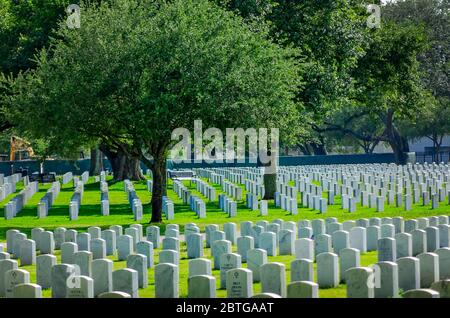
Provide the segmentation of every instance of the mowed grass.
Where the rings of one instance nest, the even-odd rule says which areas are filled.
[[[68,205],[74,190],[72,182],[63,186],[59,195],[50,210],[48,218],[38,219],[36,215],[37,209],[36,205],[45,194],[50,185],[40,185],[39,190],[29,201],[21,212],[13,220],[5,220],[3,206],[15,195],[11,195],[0,203],[0,241],[4,242],[7,229],[18,229],[29,236],[33,227],[41,227],[47,230],[53,230],[58,227],[64,227],[84,231],[90,226],[98,226],[104,229],[116,224],[121,225],[125,228],[132,224],[139,223],[147,226],[150,220],[151,212],[150,200],[151,196],[146,187],[146,181],[134,182],[135,189],[144,206],[144,216],[142,221],[135,222],[124,189],[123,182],[118,182],[108,179],[109,185],[110,216],[101,216],[99,183],[95,183],[91,176],[85,188],[78,220],[70,222]],[[260,217],[258,211],[251,211],[245,207],[245,200],[238,203],[238,215],[234,218],[230,218],[218,208],[218,201],[209,202],[196,190],[194,184],[186,180],[185,185],[191,189],[193,194],[200,196],[207,202],[207,219],[200,219],[180,200],[172,189],[172,184],[169,180],[167,196],[175,203],[175,219],[158,224],[163,235],[166,224],[175,223],[180,225],[180,232],[183,233],[184,224],[194,222],[199,226],[202,232],[207,224],[215,224],[222,225],[228,222],[235,222],[238,226],[243,221],[250,221],[282,219],[286,221],[297,221],[301,219],[309,219],[335,217],[341,222],[361,218],[402,216],[406,219],[439,215],[449,215],[450,207],[447,203],[442,203],[438,209],[432,210],[429,206],[415,205],[412,211],[404,211],[402,207],[386,206],[385,212],[377,212],[373,209],[365,208],[358,205],[356,213],[351,213],[344,211],[340,208],[340,197],[336,197],[335,206],[328,206],[327,214],[321,214],[316,211],[301,207],[300,194],[298,200],[299,204],[298,215],[291,215],[287,212],[275,207],[274,202],[269,201],[269,216]],[[186,254],[186,247],[184,241],[181,245],[181,252],[179,284],[181,298],[187,296],[188,260]],[[319,297],[333,298],[346,297],[345,285],[340,285],[336,288],[326,289],[320,289]],[[148,288],[139,290],[140,297],[154,297],[154,268],[148,269],[149,283]],[[290,282],[290,262],[295,258],[292,256],[267,257],[270,262],[280,262],[286,265],[286,280]],[[361,266],[368,266],[377,262],[376,252],[370,252],[361,255]],[[220,278],[220,271],[214,269],[213,274],[216,278],[217,288],[217,297],[226,297],[226,290],[219,290]],[[125,261],[118,262],[115,256],[109,258],[114,261],[114,269],[127,267]],[[35,266],[20,267],[29,271],[31,275],[31,281],[35,283]],[[204,257],[212,259],[210,248],[204,250]],[[261,292],[260,283],[254,283],[254,293]],[[155,264],[158,263],[158,252],[155,248]],[[18,183],[16,194],[22,189],[23,185]],[[44,297],[50,297],[50,290],[45,290]],[[217,190],[217,195],[221,193],[219,185],[214,185]],[[60,263],[60,252],[56,251],[56,255]],[[236,251],[235,245],[232,251]],[[245,188],[243,192],[245,197]]]
[[[180,247],[181,251],[181,257],[179,267],[179,293],[182,298],[187,297],[188,291],[188,262],[185,243],[183,242]],[[346,290],[344,284],[340,284],[337,288],[319,289],[319,296],[322,298],[346,298]],[[154,267],[148,270],[148,286],[144,289],[139,289],[139,297],[144,298],[155,298],[154,275]],[[286,275],[287,283],[291,282],[290,271],[290,262],[294,260],[293,256],[280,256],[272,257],[268,256],[268,262],[279,262],[285,264],[286,268]],[[216,279],[216,297],[221,298],[226,298],[226,289],[220,289],[220,270],[213,270],[212,274]],[[376,263],[376,252],[371,252],[361,255],[361,266],[367,266]],[[126,268],[126,261],[117,261],[116,255],[107,257],[114,262],[113,266],[114,270],[124,268]],[[32,283],[36,282],[36,266],[23,266],[19,269],[24,269],[30,272],[30,279]],[[261,283],[253,283],[253,290],[255,294],[261,292]],[[210,249],[204,248],[204,258],[208,258],[213,262]],[[51,290],[43,290],[43,297],[51,297]],[[61,263],[60,252],[58,249],[54,254],[57,258],[57,263]],[[159,249],[155,249],[155,266],[158,262]],[[233,246],[232,251],[236,253],[236,246]],[[247,268],[247,264],[243,262],[242,267]],[[316,274],[316,265],[314,262],[314,271]],[[317,278],[315,273],[315,282]]]
[[[14,219],[8,220],[4,220],[4,208],[2,207],[0,211],[0,240],[5,240],[7,230],[12,228],[17,229],[27,234],[31,234],[31,229],[37,227],[41,227],[47,230],[53,230],[58,227],[64,227],[76,229],[82,231],[93,225],[107,228],[111,225],[119,224],[125,226],[134,223],[133,215],[124,191],[123,182],[119,182],[115,183],[110,180],[109,189],[110,211],[110,215],[105,217],[101,215],[100,202],[100,194],[99,183],[94,183],[91,177],[88,183],[84,187],[84,192],[78,220],[73,221],[69,220],[69,203],[74,190],[72,182],[62,186],[61,191],[50,210],[47,218],[37,219],[37,204],[49,188],[51,184],[39,185],[39,192],[34,195]],[[148,223],[150,216],[150,193],[147,191],[145,181],[135,183],[135,188],[137,193],[144,205],[145,215],[142,224]],[[7,203],[7,199],[1,202],[2,206]]]
[[[150,203],[151,193],[147,191],[146,181],[134,182],[136,192],[143,204],[144,212],[143,220],[135,222],[124,188],[123,182],[114,182],[109,178],[110,216],[101,216],[99,183],[94,183],[92,176],[87,185],[86,183],[78,220],[69,221],[69,202],[74,190],[72,182],[63,186],[60,193],[49,212],[49,217],[41,219],[36,218],[37,204],[50,186],[49,184],[39,185],[39,192],[33,196],[18,215],[12,220],[4,220],[4,205],[15,195],[11,195],[0,203],[0,241],[4,241],[7,229],[15,228],[29,235],[33,227],[42,227],[48,230],[53,230],[58,227],[72,228],[83,232],[90,226],[98,226],[104,229],[116,224],[126,227],[133,223],[148,224],[151,217],[151,207]],[[203,232],[206,224],[216,224],[220,225],[229,222],[234,222],[238,224],[243,221],[253,221],[264,220],[271,221],[277,219],[296,222],[301,219],[310,219],[336,217],[340,222],[362,218],[402,216],[406,219],[450,214],[450,206],[447,201],[440,203],[439,208],[432,210],[430,205],[425,207],[420,203],[413,206],[413,210],[405,211],[402,207],[386,206],[384,212],[377,212],[373,209],[357,205],[357,211],[352,213],[342,210],[340,206],[341,197],[337,196],[335,200],[335,205],[329,206],[326,214],[321,214],[317,211],[301,207],[300,193],[298,197],[299,206],[297,215],[292,215],[287,212],[276,207],[272,199],[269,203],[269,216],[260,216],[258,211],[251,211],[245,207],[245,200],[238,202],[238,213],[236,217],[232,218],[218,208],[218,201],[210,202],[195,190],[195,185],[185,180],[185,185],[192,190],[193,194],[201,197],[206,201],[207,218],[201,219],[183,203],[172,189],[172,184],[169,180],[167,195],[175,204],[175,219],[170,221],[166,220],[157,225],[161,227],[161,232],[164,233],[165,225],[171,223],[179,224],[182,232],[185,223],[195,222]],[[22,189],[23,185],[18,183],[16,194]],[[221,193],[219,185],[213,185],[217,190],[217,195]],[[245,199],[245,189],[243,189],[243,196]],[[322,196],[327,196],[325,191]]]

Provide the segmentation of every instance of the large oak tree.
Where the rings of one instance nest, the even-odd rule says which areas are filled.
[[[69,5],[79,3],[79,0],[55,0],[51,1],[33,0],[20,1],[0,0],[0,79],[2,78],[1,73],[8,77],[15,77],[21,72],[33,69],[37,66],[35,56],[41,49],[48,48],[51,37],[59,36],[53,30],[58,27],[60,21],[66,19],[68,15],[66,11]],[[126,144],[121,144],[116,140],[96,138],[81,146],[92,146],[91,157],[91,165],[90,169],[92,174],[98,173],[103,167],[101,163],[103,155],[97,148],[98,143],[110,161],[115,178],[119,180],[128,179],[138,180],[143,178],[140,171],[139,160],[132,156],[132,151],[125,152],[121,149],[128,149]],[[10,110],[2,103],[0,98],[0,131],[5,134],[17,134],[23,137],[30,137],[30,141],[34,144],[38,143],[47,145],[44,157],[49,153],[67,158],[68,153],[72,155],[80,145],[70,145],[77,148],[67,149],[68,142],[64,143],[57,142],[54,138],[33,138],[17,119],[6,115]],[[77,141],[84,140],[81,130],[77,135]],[[8,94],[0,86],[0,95]],[[92,4],[99,3],[103,0],[90,0]],[[102,2],[108,3],[108,0]]]
[[[166,161],[169,150],[176,141],[171,139],[172,130],[182,127],[192,129],[195,120],[201,119],[204,127],[231,128],[288,127],[288,121],[296,117],[297,105],[294,101],[299,82],[298,66],[295,60],[296,50],[281,47],[271,41],[265,28],[255,31],[239,17],[206,0],[142,1],[116,0],[112,5],[102,4],[98,6],[82,5],[81,29],[68,29],[63,21],[49,50],[44,50],[39,56],[36,70],[19,77],[13,84],[10,105],[15,107],[12,116],[27,114],[34,120],[24,118],[24,125],[39,134],[58,133],[72,139],[78,133],[95,138],[106,138],[126,144],[153,171],[154,185],[152,197],[152,222],[160,222],[162,198],[166,188]]]

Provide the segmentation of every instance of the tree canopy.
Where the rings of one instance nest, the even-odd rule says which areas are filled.
[[[295,49],[283,48],[271,41],[268,32],[263,30],[256,32],[240,18],[207,1],[177,0],[166,3],[158,3],[151,1],[117,1],[113,5],[105,4],[96,5],[82,4],[82,28],[69,30],[62,20],[49,50],[43,50],[38,56],[36,69],[19,76],[12,85],[9,103],[12,117],[21,114],[34,114],[20,124],[39,136],[58,134],[69,140],[81,138],[108,138],[134,145],[140,152],[140,158],[153,170],[154,186],[152,201],[153,221],[161,221],[161,198],[165,189],[165,164],[169,148],[174,142],[171,138],[172,130],[181,127],[192,129],[195,120],[202,119],[204,127],[223,129],[230,127],[288,127],[297,112],[299,105],[294,99],[299,83],[298,67],[295,58],[297,54]]]

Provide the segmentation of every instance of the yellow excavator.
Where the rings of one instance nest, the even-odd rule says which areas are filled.
[[[25,140],[21,138],[16,136],[12,136],[10,142],[10,161],[14,161],[15,159],[15,155],[18,151],[19,156],[18,160],[22,160],[22,153],[25,152],[28,154],[28,158],[30,159],[34,157],[35,155],[30,143]]]

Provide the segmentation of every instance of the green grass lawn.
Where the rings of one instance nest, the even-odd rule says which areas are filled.
[[[114,182],[109,179],[110,216],[101,216],[99,183],[94,183],[92,176],[86,184],[78,220],[70,222],[68,205],[74,189],[72,182],[61,187],[61,191],[50,210],[48,218],[40,219],[36,217],[36,205],[45,194],[50,185],[40,185],[39,190],[29,201],[17,217],[11,220],[5,220],[3,206],[15,195],[10,195],[0,203],[0,241],[5,241],[6,230],[17,229],[30,236],[31,229],[35,227],[41,227],[47,230],[53,230],[58,227],[64,227],[84,231],[90,226],[98,226],[104,229],[116,224],[126,227],[135,223],[131,209],[124,191],[123,182]],[[391,206],[387,207],[384,212],[376,212],[375,209],[364,208],[358,205],[356,213],[351,213],[344,211],[340,208],[340,197],[336,197],[335,206],[329,206],[326,214],[321,214],[316,211],[301,207],[299,194],[299,204],[298,215],[291,215],[287,212],[275,207],[273,201],[269,201],[269,215],[264,217],[259,216],[259,211],[251,211],[245,207],[245,201],[238,202],[238,215],[234,218],[230,218],[218,208],[218,201],[206,203],[207,218],[201,220],[180,200],[172,189],[172,185],[169,181],[168,190],[168,195],[175,205],[175,219],[171,221],[165,221],[159,225],[163,234],[167,223],[175,223],[180,225],[180,232],[183,233],[183,224],[195,222],[203,232],[206,224],[223,224],[229,222],[234,222],[238,224],[243,221],[273,220],[279,218],[288,221],[297,221],[301,219],[309,219],[335,217],[341,222],[361,218],[402,216],[406,219],[438,215],[449,215],[450,206],[442,203],[438,209],[432,210],[419,204],[414,206],[412,211],[405,211],[401,208]],[[136,192],[144,205],[144,217],[140,224],[147,225],[150,219],[151,210],[150,203],[151,194],[146,190],[146,181],[134,182]],[[184,242],[181,246],[180,277],[180,297],[187,297],[187,290],[188,260],[186,258],[186,248]],[[328,289],[321,289],[319,293],[320,297],[346,297],[345,285],[340,285],[336,288]],[[149,269],[149,286],[144,290],[139,290],[140,297],[154,297],[154,269]],[[269,257],[269,261],[285,263],[287,271],[287,280],[290,281],[290,262],[294,260],[292,256]],[[376,252],[372,252],[361,255],[361,265],[366,266],[376,263]],[[32,282],[35,282],[35,266],[24,266],[23,269],[30,271]],[[200,193],[195,190],[195,185],[188,182],[184,184],[189,187],[193,193],[205,199]],[[115,270],[126,266],[125,261],[118,262],[113,256]],[[220,272],[216,270],[212,273],[217,279],[217,289],[220,283]],[[226,290],[217,290],[217,297],[226,297]],[[256,283],[254,287],[254,293],[260,292],[260,284]],[[205,249],[205,257],[211,258],[209,249]],[[158,262],[158,250],[155,250],[155,263]],[[217,190],[217,195],[221,193],[219,185],[214,185]],[[19,182],[16,193],[24,186]],[[44,291],[44,296],[50,296],[50,291]],[[55,255],[60,258],[58,250]],[[233,246],[233,252],[237,247]],[[243,192],[245,199],[245,188]]]
[[[0,241],[4,241],[6,231],[12,228],[17,229],[29,235],[33,227],[41,227],[51,230],[59,226],[76,229],[82,231],[91,226],[98,226],[104,229],[116,224],[126,226],[135,223],[123,186],[123,182],[113,182],[109,180],[110,215],[105,217],[101,215],[99,183],[94,183],[90,177],[88,185],[86,183],[78,220],[74,221],[69,221],[69,210],[68,205],[74,189],[72,183],[62,186],[61,191],[50,210],[47,218],[40,219],[36,218],[37,204],[44,195],[50,185],[40,185],[39,190],[28,202],[16,218],[9,220],[4,219],[4,205],[14,196],[11,195],[0,203]],[[350,213],[340,208],[340,197],[336,197],[334,206],[328,206],[327,214],[321,214],[311,209],[301,207],[300,200],[300,194],[298,199],[299,203],[298,215],[291,215],[286,211],[276,208],[273,201],[269,201],[269,216],[259,216],[259,211],[251,211],[245,207],[245,200],[238,203],[238,213],[236,217],[230,218],[218,208],[218,201],[207,202],[205,197],[195,190],[195,185],[185,182],[195,195],[202,197],[206,202],[207,217],[203,219],[198,218],[192,210],[179,199],[173,190],[170,181],[168,187],[168,196],[175,204],[175,219],[171,221],[165,220],[160,226],[163,234],[166,224],[178,223],[183,231],[183,224],[195,222],[203,232],[206,224],[223,224],[229,222],[234,222],[238,224],[243,221],[273,220],[279,218],[288,221],[297,221],[301,219],[310,219],[336,217],[340,222],[362,218],[379,217],[390,217],[401,216],[407,219],[439,215],[450,215],[450,206],[446,203],[440,205],[438,209],[432,210],[430,206],[414,205],[413,210],[409,211],[393,206],[386,206],[385,212],[377,212],[373,209],[362,207],[358,204],[356,212]],[[145,225],[149,223],[151,212],[150,200],[151,194],[146,190],[146,181],[134,182],[136,192],[144,206],[144,218],[139,223]],[[17,193],[24,186],[20,183],[17,187]],[[219,185],[214,185],[218,191],[217,195],[221,193]],[[245,188],[243,194],[245,199]]]

